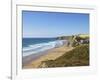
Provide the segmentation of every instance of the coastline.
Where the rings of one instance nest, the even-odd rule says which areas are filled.
[[[39,64],[40,65],[42,61],[50,60],[54,60],[59,57],[63,55],[64,53],[69,51],[73,49],[73,47],[68,47],[65,45],[63,45],[63,46],[51,49],[52,50],[49,50],[42,52],[44,54],[38,53],[40,54],[33,54],[29,56],[23,58],[23,69],[37,68],[39,68]]]

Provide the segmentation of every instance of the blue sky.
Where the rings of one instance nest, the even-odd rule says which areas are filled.
[[[63,36],[77,34],[85,34],[89,33],[89,14],[77,13],[69,13],[53,12],[42,12],[36,11],[38,12],[34,11],[22,11],[23,31],[23,37],[52,37]]]

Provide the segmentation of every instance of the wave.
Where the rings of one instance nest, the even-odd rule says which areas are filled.
[[[58,40],[54,41],[45,43],[43,43],[32,45],[27,46],[29,47],[24,47],[23,50],[23,56],[29,56],[29,55],[38,53],[44,51],[58,47],[59,47],[65,44],[65,42],[68,42],[65,40]]]

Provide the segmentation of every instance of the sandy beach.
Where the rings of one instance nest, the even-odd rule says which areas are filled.
[[[64,53],[69,51],[73,49],[73,47],[66,47],[66,45],[63,45],[63,46],[49,50],[45,52],[43,53],[45,54],[35,55],[35,54],[28,56],[24,58],[23,59],[23,67],[24,69],[35,68],[39,68],[39,64],[40,65],[42,61],[50,60],[54,60],[59,57],[63,55]]]

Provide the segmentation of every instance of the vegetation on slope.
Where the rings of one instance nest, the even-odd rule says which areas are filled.
[[[68,52],[67,52],[63,55],[55,60],[51,60],[43,61],[41,65],[38,67],[62,67],[75,66],[88,66],[89,64],[89,44],[83,44],[81,45],[80,45],[76,47],[72,50]]]
[[[79,37],[87,39],[85,38],[89,38],[89,34],[79,34]]]

